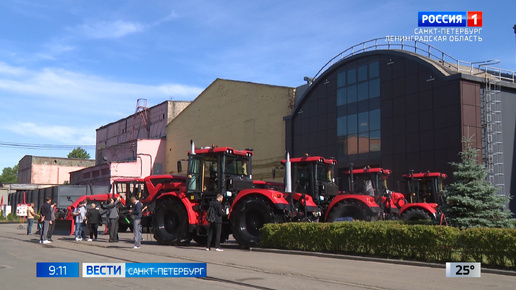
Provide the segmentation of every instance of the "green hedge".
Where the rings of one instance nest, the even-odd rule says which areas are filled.
[[[385,222],[356,222],[266,224],[261,230],[262,247],[307,251],[326,252],[344,254],[376,256],[390,258],[407,259],[432,262],[475,261],[488,265],[504,267],[516,267],[516,229],[480,228],[462,229],[445,226],[419,225],[410,225],[395,221]]]

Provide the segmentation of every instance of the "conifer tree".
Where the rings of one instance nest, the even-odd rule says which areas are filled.
[[[84,149],[80,147],[76,147],[78,148],[75,148],[69,153],[67,157],[69,158],[84,159],[90,159],[90,154]]]
[[[497,188],[486,180],[487,170],[483,164],[479,164],[477,160],[478,154],[478,149],[471,147],[471,139],[463,138],[462,142],[465,149],[459,153],[462,162],[456,163],[454,162],[450,163],[456,170],[452,173],[456,180],[447,188],[447,203],[444,208],[446,216],[451,225],[463,228],[468,227],[511,227],[513,222],[510,218],[512,214],[505,206],[509,201],[509,197],[501,196],[497,194]]]

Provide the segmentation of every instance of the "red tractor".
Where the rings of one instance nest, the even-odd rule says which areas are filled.
[[[292,184],[297,195],[306,194],[312,196],[313,200],[322,210],[325,221],[354,220],[394,219],[401,218],[407,220],[438,220],[440,216],[438,204],[442,204],[442,181],[447,175],[439,173],[423,173],[408,175],[404,175],[410,194],[405,195],[401,193],[390,191],[387,186],[387,177],[393,173],[389,169],[377,168],[352,169],[344,173],[348,177],[344,182],[344,187],[349,189],[344,192],[339,192],[334,177],[335,160],[316,156],[307,156],[299,158],[292,158]],[[286,159],[280,163],[285,164]]]
[[[292,158],[290,159],[291,167],[291,177],[294,196],[299,196],[301,200],[304,195],[309,195],[313,200],[321,209],[323,213],[326,212],[331,202],[339,193],[338,187],[335,182],[334,173],[334,169],[336,161],[330,158],[326,158],[315,156],[304,156],[306,157]],[[282,165],[286,165],[286,160],[281,160]]]
[[[145,177],[143,182],[137,181],[132,192],[127,193],[127,198],[134,194],[140,197],[141,202],[149,208],[142,221],[142,226],[152,226],[155,239],[161,244],[175,245],[189,243],[191,239],[204,246],[207,236],[207,225],[206,216],[210,201],[214,200],[219,193],[223,195],[223,205],[227,214],[223,219],[221,241],[228,240],[230,233],[242,247],[248,247],[260,243],[259,230],[265,223],[272,223],[301,220],[316,220],[320,215],[320,211],[310,196],[293,195],[274,189],[277,184],[271,184],[261,181],[253,182],[251,172],[251,161],[253,153],[251,150],[235,150],[229,147],[211,147],[200,149],[195,149],[192,142],[192,149],[189,153],[187,177],[166,175]],[[294,208],[295,202],[303,207],[303,209]],[[182,171],[180,160],[178,166],[178,172]]]
[[[70,231],[70,235],[74,235],[75,223],[75,219],[72,214],[75,209],[79,204],[81,202],[86,200],[88,203],[88,210],[91,203],[95,203],[98,207],[99,206],[107,201],[111,197],[116,198],[121,195],[111,193],[105,193],[107,194],[85,195],[81,196],[72,202],[72,204],[65,209],[59,210],[56,214],[56,229]],[[122,227],[126,225],[127,221],[122,216],[119,220],[119,226]],[[125,199],[121,198],[121,207],[125,206]],[[105,212],[101,212],[104,219],[105,219]],[[102,223],[107,224],[107,221]]]
[[[440,189],[442,194],[442,178],[447,176],[443,174],[431,174],[425,178],[418,179],[419,175],[408,180],[409,187],[415,188],[409,192],[415,192],[410,198],[399,192],[390,191],[387,186],[387,182],[388,176],[392,173],[389,169],[367,167],[363,169],[353,169],[345,173],[349,178],[345,180],[349,193],[344,192],[336,196],[330,204],[326,213],[326,221],[334,221],[350,219],[368,220],[381,219],[395,219],[400,218],[406,220],[431,220],[438,221],[441,215],[439,211],[437,200],[443,195],[436,191],[426,191],[419,193],[419,189],[428,188]],[[431,183],[435,183],[434,187],[427,185]]]
[[[296,195],[310,195],[314,201],[322,210],[325,221],[354,220],[370,220],[378,218],[387,212],[396,211],[391,205],[394,196],[395,202],[399,203],[403,201],[404,196],[399,193],[392,194],[387,188],[385,180],[391,172],[380,168],[355,169],[346,173],[350,177],[346,181],[346,187],[350,189],[345,192],[339,192],[337,184],[335,183],[334,172],[336,160],[317,156],[307,156],[291,159],[292,169],[292,184]],[[287,162],[283,159],[282,164]]]
[[[390,191],[387,186],[387,178],[392,173],[389,169],[375,168],[353,169],[351,165],[351,169],[344,173],[348,178],[344,180],[344,186],[349,191],[342,192],[334,198],[330,204],[326,213],[326,221],[353,220],[365,220],[388,219],[396,217],[400,214],[400,208],[404,206],[406,202],[403,194]]]
[[[406,186],[408,194],[405,195],[408,202],[403,209],[403,213],[402,217],[407,220],[439,220],[441,217],[441,213],[438,207],[444,204],[443,180],[447,178],[447,175],[442,173],[437,172],[415,173],[411,172],[410,174],[403,175],[407,186]]]

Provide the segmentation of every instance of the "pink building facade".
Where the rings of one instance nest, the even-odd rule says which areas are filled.
[[[122,146],[113,146],[104,151],[106,162],[98,165],[70,173],[71,184],[80,185],[86,184],[99,185],[107,185],[112,184],[113,180],[120,178],[142,178],[151,175],[162,174],[164,171],[166,139],[145,139],[127,142],[130,144],[119,144]],[[111,160],[117,160],[118,157],[121,161],[108,161]]]
[[[90,160],[66,158],[44,157],[25,155],[19,162],[18,183],[23,184],[41,184],[52,185],[65,184],[70,182],[70,172],[76,171],[94,165],[96,160]]]
[[[167,101],[146,109],[139,99],[136,113],[128,117],[101,127],[97,129],[96,140],[96,157],[95,166],[70,173],[70,183],[80,185],[84,184],[101,185],[107,185],[112,184],[113,180],[120,178],[141,178],[151,175],[163,174],[165,170],[166,127],[178,114],[191,103],[187,101]]]
[[[186,101],[166,101],[149,108],[138,106],[135,114],[120,120],[101,127],[96,130],[96,164],[98,165],[108,161],[112,162],[117,161],[128,161],[134,159],[131,148],[132,144],[130,141],[145,139],[157,139],[166,138],[166,127],[174,118],[188,106],[192,102]],[[114,146],[119,148],[113,151]]]

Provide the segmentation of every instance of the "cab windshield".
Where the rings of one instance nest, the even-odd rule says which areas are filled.
[[[226,156],[226,161],[225,174],[231,175],[235,175],[248,176],[248,158],[244,157],[236,156]]]
[[[126,200],[135,195],[138,199],[145,198],[145,194],[143,188],[144,190],[144,186],[143,182],[136,181],[124,182],[116,182],[115,180],[116,192],[118,194],[119,194]]]
[[[317,180],[323,182],[333,182],[333,167],[332,165],[324,164],[317,164]]]

